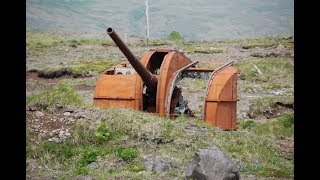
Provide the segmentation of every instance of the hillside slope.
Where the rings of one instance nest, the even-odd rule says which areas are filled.
[[[128,47],[139,57],[149,49],[164,48],[176,49],[185,53],[191,60],[208,61],[219,61],[226,62],[233,59],[241,72],[238,82],[237,122],[239,129],[235,131],[225,131],[209,126],[205,123],[194,118],[180,117],[174,121],[142,112],[126,109],[102,109],[91,106],[96,81],[100,72],[119,62],[125,58],[109,37],[59,31],[32,30],[27,32],[27,60],[26,92],[27,96],[27,132],[26,147],[27,167],[26,171],[28,179],[58,178],[63,179],[75,178],[114,179],[182,179],[186,165],[192,158],[196,150],[216,145],[242,167],[240,173],[242,179],[263,179],[269,177],[273,179],[292,179],[294,175],[293,148],[294,141],[293,70],[293,53],[294,41],[292,37],[275,36],[252,39],[245,39],[229,41],[178,41],[165,39],[151,39],[151,47],[145,47],[144,39],[137,36],[128,36]],[[187,91],[186,96],[195,109],[200,108],[199,103],[201,96],[200,91],[206,83],[186,79],[184,83]],[[165,164],[162,172],[153,172],[151,167],[155,158],[161,159]],[[263,75],[258,73],[254,66],[259,68]]]

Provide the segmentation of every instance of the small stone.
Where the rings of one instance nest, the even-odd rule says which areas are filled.
[[[72,118],[68,118],[68,121],[74,122],[74,119]]]
[[[70,116],[72,114],[70,112],[66,112],[65,111],[64,116]]]
[[[61,142],[60,141],[58,138],[54,137],[52,139],[53,142],[57,143]]]
[[[64,131],[62,130],[58,133],[60,134],[64,134]]]
[[[41,126],[39,125],[34,125],[33,127],[37,129]]]
[[[75,114],[75,118],[80,119],[81,118],[85,118],[86,116],[84,112],[82,111],[79,112]]]
[[[65,135],[67,137],[69,137],[71,134],[68,132],[66,132]]]
[[[91,163],[86,166],[90,169],[94,169],[98,168],[99,164],[98,166],[98,163],[94,162]]]
[[[283,50],[285,47],[281,44],[280,44],[275,48],[278,50]]]
[[[53,130],[52,133],[56,135],[59,133],[59,129],[55,129],[57,130]]]
[[[36,117],[40,117],[45,116],[43,115],[45,114],[40,111],[36,111],[35,113]]]
[[[63,122],[64,120],[64,118],[60,118],[59,121],[59,122]]]
[[[38,119],[34,119],[34,122],[38,122],[40,120]]]
[[[54,134],[51,132],[49,134],[50,137],[53,137]]]
[[[69,113],[75,112],[73,111],[75,110],[70,107],[66,107],[68,108],[64,111],[67,112],[71,112]]]
[[[59,138],[64,138],[64,134],[59,134],[59,136],[58,134]]]
[[[30,111],[35,111],[36,109],[36,107],[32,106],[28,106],[27,110],[28,109]]]
[[[149,157],[151,158],[147,158],[145,163],[146,167],[146,170],[149,171],[160,173],[160,172],[165,171],[171,168],[171,162],[160,157]]]

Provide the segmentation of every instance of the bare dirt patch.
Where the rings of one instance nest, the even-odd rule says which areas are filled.
[[[45,110],[33,107],[28,107],[26,113],[26,118],[27,128],[30,132],[35,133],[37,138],[33,140],[38,143],[44,140],[59,142],[63,141],[65,139],[70,136],[73,131],[73,126],[76,124],[77,120],[82,118],[85,116],[81,110],[60,110],[53,112],[49,112]]]
[[[79,91],[94,91],[95,90],[95,86],[80,85],[76,85],[78,86],[75,86],[75,89]]]

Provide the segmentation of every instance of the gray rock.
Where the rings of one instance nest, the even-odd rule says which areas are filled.
[[[80,119],[81,118],[85,118],[86,116],[84,112],[83,111],[79,111],[81,112],[77,112],[75,115],[75,118]]]
[[[55,135],[57,135],[59,133],[60,129],[56,129],[51,132]]]
[[[27,106],[27,110],[31,111],[35,111],[37,108],[35,106],[31,105],[32,106]]]
[[[35,113],[36,117],[40,117],[45,116],[43,115],[45,114],[40,111],[36,111]]]
[[[66,119],[71,122],[74,122],[74,120],[75,119],[71,118]]]
[[[71,107],[67,107],[65,111],[66,112],[70,112],[70,113],[74,112],[74,109]]]
[[[40,128],[40,125],[34,125],[32,126],[36,129]]]
[[[55,137],[54,137],[52,138],[51,138],[53,142],[58,143],[60,142],[59,138]]]
[[[70,116],[72,114],[70,112],[66,112],[65,111],[64,116]]]
[[[280,95],[284,95],[285,91],[281,90],[273,90],[275,91],[270,91],[271,94]]]
[[[239,180],[239,167],[227,157],[227,155],[216,146],[214,146],[207,149],[201,149],[197,151],[192,161],[189,163],[185,172],[185,179],[190,179],[213,180]]]
[[[64,134],[59,134],[59,136],[58,134],[59,138],[64,139],[65,138]]]
[[[53,137],[54,135],[51,131],[49,134],[50,137]]]
[[[165,160],[159,157],[150,157],[152,158],[147,158],[146,162],[145,163],[146,167],[146,171],[152,172],[156,172],[159,173],[163,171],[167,170],[171,168],[171,162],[170,162],[167,160]]]
[[[99,166],[99,164],[95,162],[93,162],[89,164],[86,166],[90,169],[97,169]]]
[[[63,122],[64,120],[64,118],[59,118],[59,122]]]
[[[283,50],[285,47],[281,44],[280,44],[275,48],[278,50]]]

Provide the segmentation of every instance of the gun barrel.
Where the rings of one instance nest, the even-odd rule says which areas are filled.
[[[107,33],[112,39],[116,44],[118,47],[126,57],[130,63],[142,79],[145,84],[149,87],[153,88],[157,86],[157,78],[148,70],[144,67],[142,63],[138,60],[119,37],[115,31],[114,32],[113,28],[109,27],[108,29],[107,27]]]

